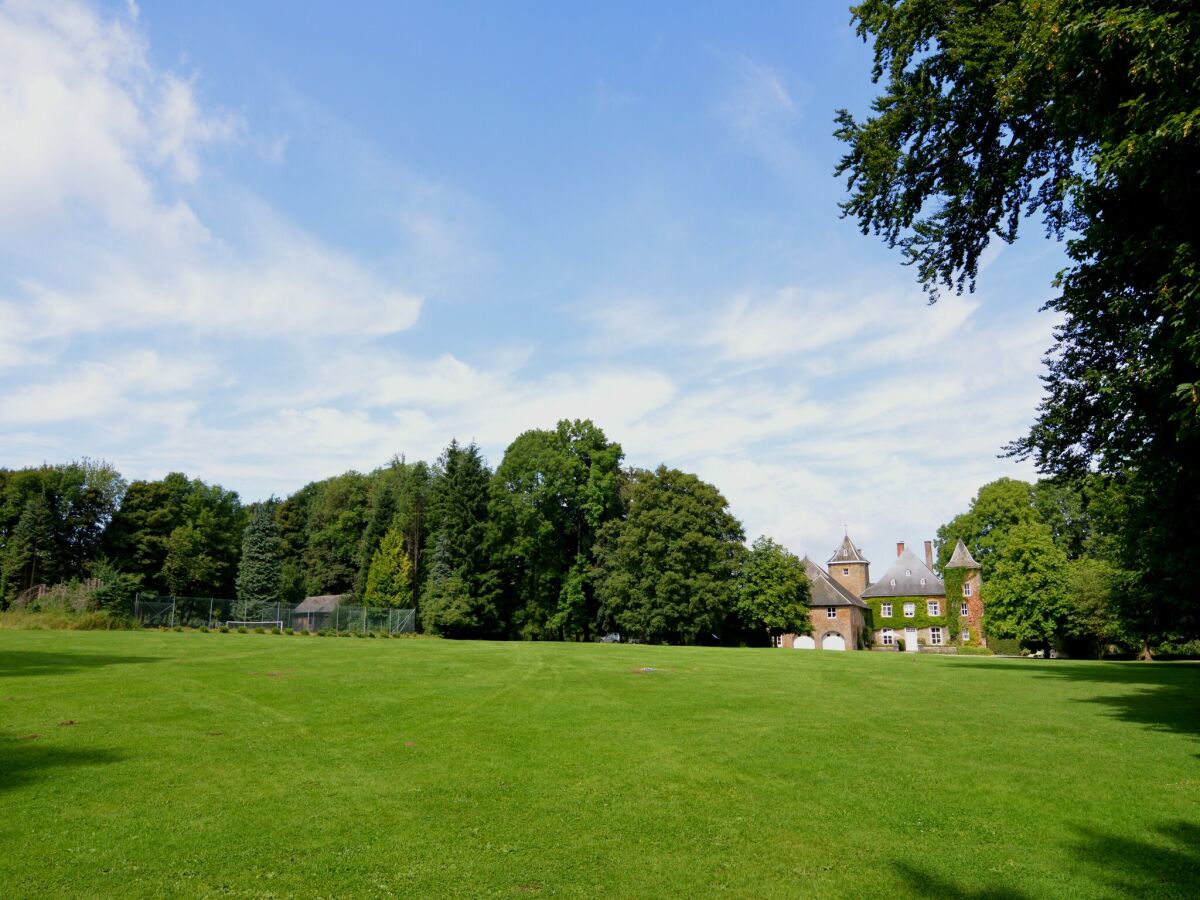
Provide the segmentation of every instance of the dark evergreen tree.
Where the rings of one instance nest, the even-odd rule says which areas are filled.
[[[420,609],[426,628],[447,634],[445,609],[451,610],[455,621],[454,636],[486,636],[499,634],[502,625],[496,612],[497,581],[486,543],[489,527],[490,473],[476,445],[461,446],[453,440],[439,459],[430,491],[430,545],[435,548]]]
[[[59,573],[56,566],[54,519],[49,503],[43,495],[37,494],[27,500],[20,518],[5,543],[2,569],[0,569],[0,596],[7,606],[20,592],[38,584],[51,584],[58,580]]]
[[[245,529],[237,578],[237,594],[241,617],[246,618],[256,617],[268,607],[280,602],[282,582],[280,537],[275,518],[274,501],[267,501],[256,508],[252,519]]]

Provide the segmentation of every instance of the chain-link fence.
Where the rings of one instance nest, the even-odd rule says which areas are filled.
[[[314,608],[305,604],[261,604],[253,609],[236,600],[221,598],[149,595],[138,594],[134,602],[134,618],[146,627],[173,626],[216,628],[229,622],[247,623],[250,627],[282,624],[282,628],[291,628],[298,631],[332,631],[406,633],[415,631],[415,610],[345,605],[337,604]]]

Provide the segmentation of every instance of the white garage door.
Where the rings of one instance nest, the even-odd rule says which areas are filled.
[[[827,633],[822,640],[822,649],[828,650],[845,651],[845,643],[843,638],[840,634],[834,633]]]
[[[793,646],[793,649],[815,649],[815,642],[813,637],[809,635],[802,635],[795,638]]]

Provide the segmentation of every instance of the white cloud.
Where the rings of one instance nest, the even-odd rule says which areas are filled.
[[[16,292],[0,298],[0,320],[8,327],[0,345],[0,364],[14,365],[41,341],[91,333],[110,334],[159,328],[265,339],[305,335],[356,335],[367,339],[408,329],[416,321],[422,302],[408,291],[377,278],[362,262],[319,241],[251,196],[232,194],[222,197],[239,231],[216,232],[201,220],[181,190],[202,178],[204,148],[233,139],[244,127],[237,115],[204,107],[196,93],[196,80],[154,68],[134,19],[103,19],[84,5],[17,3],[0,8],[0,114],[7,134],[0,144],[0,238],[27,262]]]

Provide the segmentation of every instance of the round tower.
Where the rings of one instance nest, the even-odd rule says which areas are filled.
[[[954,550],[944,569],[962,569],[961,596],[955,597],[947,596],[947,603],[960,604],[960,621],[966,643],[976,643],[986,647],[986,636],[984,630],[984,609],[981,594],[981,567],[970,553],[962,540],[958,539]]]

